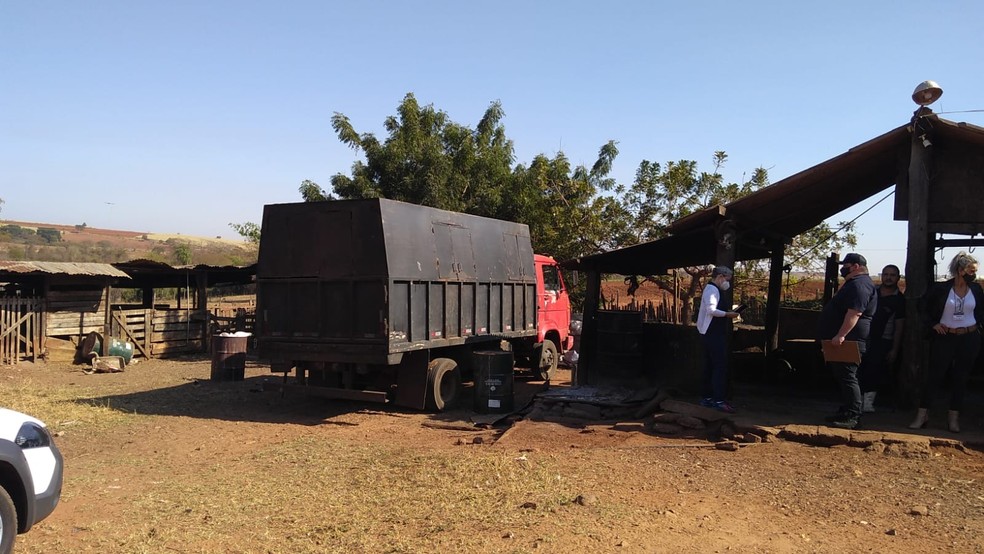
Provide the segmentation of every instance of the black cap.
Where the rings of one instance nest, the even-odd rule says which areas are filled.
[[[838,264],[845,264],[849,263],[854,264],[858,264],[863,266],[867,266],[867,262],[864,256],[856,253],[848,253]]]

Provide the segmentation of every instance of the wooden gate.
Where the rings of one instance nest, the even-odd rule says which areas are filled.
[[[43,301],[39,298],[3,297],[0,301],[0,364],[17,364],[22,359],[37,360],[42,347],[43,332],[42,321],[42,313]]]

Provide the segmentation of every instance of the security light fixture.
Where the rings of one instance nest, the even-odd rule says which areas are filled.
[[[943,93],[943,91],[935,81],[927,80],[919,84],[915,89],[912,95],[912,98],[915,103],[921,106],[927,106],[933,103],[941,97]]]

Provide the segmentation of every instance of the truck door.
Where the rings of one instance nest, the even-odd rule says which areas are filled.
[[[539,336],[541,341],[547,332],[553,330],[558,332],[562,343],[566,342],[570,321],[570,302],[563,281],[559,267],[551,260],[536,259],[536,266],[537,274],[538,312],[537,319]],[[567,344],[559,344],[560,348],[565,348]]]

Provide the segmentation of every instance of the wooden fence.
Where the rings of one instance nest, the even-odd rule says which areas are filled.
[[[0,364],[17,364],[23,359],[37,360],[42,347],[42,341],[44,334],[42,328],[43,301],[39,298],[0,297]]]
[[[151,357],[167,357],[172,355],[205,352],[205,320],[199,312],[179,309],[121,309],[112,311],[111,335],[134,345],[134,356]]]
[[[216,334],[224,332],[254,332],[255,324],[255,308],[241,308],[213,308],[209,316],[210,324],[210,334]]]

